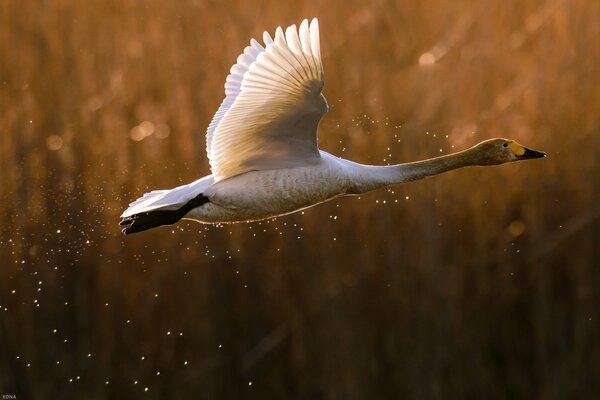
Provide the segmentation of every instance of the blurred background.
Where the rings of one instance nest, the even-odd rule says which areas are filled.
[[[375,1],[264,2],[191,0],[4,1],[0,10],[0,393],[23,399],[71,398],[236,399],[489,398],[587,399],[600,397],[600,181],[597,176],[600,165],[600,2],[539,0]],[[549,154],[546,159],[482,169],[466,169],[352,198],[339,199],[296,214],[260,223],[214,226],[185,222],[126,237],[119,232],[119,215],[129,203],[150,189],[175,187],[209,173],[203,133],[223,97],[224,78],[249,39],[313,16],[319,17],[329,111],[320,125],[319,144],[323,150],[363,163],[382,164],[413,161],[459,150],[491,137],[508,137]]]

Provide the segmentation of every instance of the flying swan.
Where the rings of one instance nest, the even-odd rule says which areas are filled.
[[[467,150],[426,160],[395,165],[379,166],[364,165],[340,158],[318,149],[317,130],[319,122],[329,108],[322,92],[324,77],[320,48],[318,19],[303,20],[298,30],[294,24],[285,30],[278,26],[274,39],[266,31],[263,35],[264,46],[252,39],[231,69],[225,84],[225,97],[207,129],[206,148],[212,173],[194,182],[168,190],[158,190],[147,193],[135,201],[122,213],[120,224],[125,235],[188,219],[206,223],[221,223],[254,221],[291,213],[343,195],[356,195],[382,187],[416,180],[466,166],[487,166],[528,159],[545,157],[545,153],[529,149],[512,140],[496,138],[484,141]]]

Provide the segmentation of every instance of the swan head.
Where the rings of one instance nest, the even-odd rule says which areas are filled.
[[[496,165],[516,161],[546,157],[546,153],[541,151],[533,150],[523,146],[513,140],[501,138],[497,138],[484,141],[476,145],[472,149],[476,155],[478,165]]]

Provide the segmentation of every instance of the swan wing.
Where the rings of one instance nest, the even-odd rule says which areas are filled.
[[[127,218],[140,213],[144,213],[156,210],[177,210],[199,194],[201,194],[214,183],[212,175],[208,175],[189,184],[184,185],[168,190],[156,190],[146,193],[141,197],[129,204],[128,208],[121,214],[121,218]]]
[[[322,90],[324,77],[320,51],[318,22],[316,18],[309,23],[304,19],[298,30],[294,24],[283,31],[282,27],[277,28],[274,40],[266,31],[263,36],[265,47],[253,39],[238,58],[226,80],[225,87],[226,96],[207,129],[207,152],[215,182],[249,171],[288,168],[313,164],[319,161],[320,156],[317,145],[317,125],[328,108]]]

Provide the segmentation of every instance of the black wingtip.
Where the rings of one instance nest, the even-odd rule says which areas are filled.
[[[132,224],[134,220],[132,217],[126,217],[128,218],[123,218],[119,223],[120,226],[123,226]]]
[[[118,224],[123,227],[122,232],[126,235],[143,231],[160,226],[174,224],[183,218],[189,211],[206,203],[210,200],[200,193],[177,210],[158,210],[140,213],[123,218]]]
[[[132,226],[134,223],[136,218],[135,217],[137,216],[130,216],[132,217],[127,217],[122,219],[118,224],[124,228],[121,230],[123,234],[127,235],[136,231],[132,230]]]
[[[173,224],[179,221],[186,213],[181,213],[180,209],[176,210],[159,210],[136,214],[130,217],[124,219],[119,223],[123,227],[122,232],[126,235],[139,232],[160,226]]]

